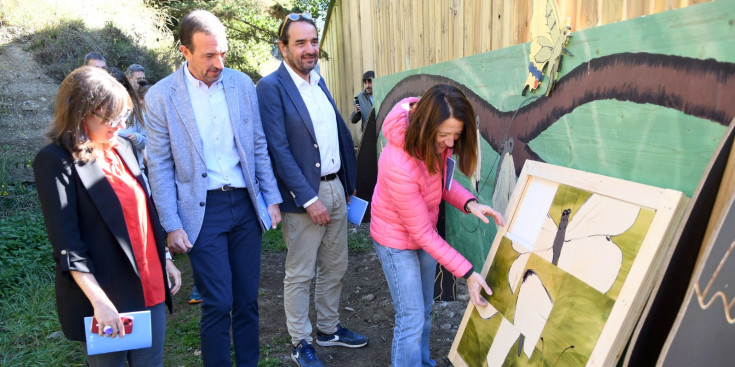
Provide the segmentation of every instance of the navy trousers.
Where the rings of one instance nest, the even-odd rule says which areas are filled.
[[[245,188],[231,191],[208,191],[205,213],[201,231],[193,247],[189,253],[196,285],[203,299],[200,326],[200,335],[203,364],[208,367],[232,366],[230,354],[230,331],[231,329],[237,366],[257,366],[259,354],[259,326],[257,297],[259,284],[261,252],[261,231],[256,213]]]

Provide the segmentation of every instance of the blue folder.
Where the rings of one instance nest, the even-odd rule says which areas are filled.
[[[260,219],[262,223],[265,228],[265,231],[272,229],[272,221],[268,212],[266,202],[265,204],[264,198],[262,192],[260,192],[257,198],[260,215]]]
[[[120,313],[120,316],[129,317],[133,319],[133,325],[132,332],[122,337],[103,337],[91,332],[93,317],[85,317],[84,320],[86,336],[87,354],[92,355],[144,348],[152,347],[151,316],[150,311],[139,311],[141,312]]]
[[[364,216],[366,209],[368,205],[368,202],[353,195],[350,195],[350,202],[347,207],[348,213],[348,221],[356,225],[360,225]]]

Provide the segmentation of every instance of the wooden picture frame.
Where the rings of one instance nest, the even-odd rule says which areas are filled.
[[[534,161],[526,161],[505,213],[506,226],[499,229],[481,273],[493,291],[487,307],[468,306],[450,351],[449,358],[455,366],[545,365],[584,366],[608,366],[617,362],[662,268],[662,257],[670,244],[674,228],[681,219],[686,199],[683,193]]]

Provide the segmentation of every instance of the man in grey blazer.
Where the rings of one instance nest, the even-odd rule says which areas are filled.
[[[271,166],[253,82],[244,73],[223,67],[228,46],[223,25],[212,13],[196,9],[184,17],[180,24],[181,50],[186,60],[182,67],[152,87],[146,96],[150,185],[161,223],[168,234],[168,244],[173,252],[189,253],[196,285],[203,297],[200,337],[204,366],[231,366],[230,351],[230,329],[232,333],[237,366],[257,366],[259,352],[257,294],[259,286],[262,216],[257,203],[258,195],[262,194],[274,228],[281,220],[279,205],[282,201]]]

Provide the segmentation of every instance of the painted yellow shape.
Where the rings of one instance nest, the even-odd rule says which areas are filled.
[[[545,69],[547,73],[547,89],[545,95],[549,95],[558,76],[562,53],[571,33],[571,28],[568,24],[563,26],[560,20],[558,6],[554,0],[534,0],[530,27],[531,41],[528,70],[528,76],[522,94],[525,95],[526,90],[533,91],[540,86]]]

